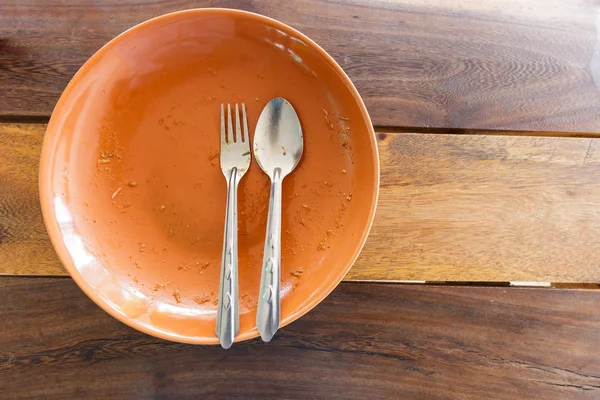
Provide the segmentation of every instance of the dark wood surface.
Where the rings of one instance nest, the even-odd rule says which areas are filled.
[[[0,113],[5,119],[17,116],[49,116],[61,92],[78,68],[97,50],[116,35],[142,21],[168,12],[195,7],[228,7],[257,12],[280,20],[304,32],[326,49],[348,73],[364,97],[375,126],[399,126],[580,132],[600,132],[600,94],[596,83],[600,80],[600,60],[597,45],[597,17],[600,6],[594,1],[545,0],[525,1],[443,1],[435,0],[373,1],[312,0],[139,1],[109,0],[101,2],[27,1],[0,1]]]
[[[0,391],[2,398],[106,398],[175,399],[179,398],[389,399],[456,399],[489,398],[591,399],[600,397],[600,314],[600,291],[432,286],[344,283],[318,307],[300,320],[281,330],[271,343],[264,344],[257,340],[235,345],[228,352],[216,347],[191,346],[162,341],[132,330],[109,316],[93,303],[67,278],[5,278],[0,280]]]
[[[600,283],[600,219],[597,206],[600,195],[600,139],[583,138],[531,137],[394,133],[378,132],[378,139],[382,169],[380,199],[373,229],[358,261],[347,276],[349,280],[484,281],[493,282],[526,281]],[[0,124],[0,228],[0,273],[32,275],[66,275],[65,271],[53,250],[44,227],[39,204],[37,180],[39,155],[45,126],[37,124]]]

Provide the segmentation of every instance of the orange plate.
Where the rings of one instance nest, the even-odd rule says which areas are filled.
[[[264,105],[274,97],[283,96],[293,104],[300,118],[306,142],[301,163],[283,182],[282,261],[282,326],[294,321],[322,301],[345,276],[364,244],[374,216],[379,187],[379,163],[375,136],[366,108],[348,77],[330,56],[307,37],[280,22],[252,13],[222,9],[197,9],[168,14],[140,24],[112,40],[87,61],[67,87],[54,110],[43,144],[40,172],[40,194],[45,223],[60,258],[81,289],[108,313],[134,328],[165,339],[196,344],[216,344],[215,323],[225,211],[226,182],[219,165],[220,103],[246,103],[251,134]],[[255,317],[269,194],[269,180],[254,161],[239,187],[239,254],[240,332],[237,341],[256,337]]]

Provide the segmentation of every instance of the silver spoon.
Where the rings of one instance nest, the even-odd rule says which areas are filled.
[[[254,137],[254,157],[261,168],[271,179],[270,199],[265,242],[261,280],[256,323],[262,339],[266,342],[270,341],[279,327],[280,321],[280,277],[282,181],[298,164],[303,152],[303,136],[300,122],[294,109],[288,101],[282,98],[275,98],[268,103],[263,110],[258,120]]]

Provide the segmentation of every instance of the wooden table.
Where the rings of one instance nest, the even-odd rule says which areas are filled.
[[[0,397],[5,398],[296,398],[300,399],[435,398],[596,398],[600,397],[600,223],[600,8],[595,2],[559,0],[518,1],[363,0],[241,1],[152,1],[110,0],[100,3],[51,1],[0,1],[0,274]],[[348,73],[365,100],[377,130],[382,167],[380,204],[372,233],[362,255],[338,289],[311,313],[282,330],[268,346],[255,339],[226,351],[216,347],[190,346],[162,341],[133,330],[111,318],[85,296],[68,277],[51,246],[42,221],[37,191],[38,162],[45,125],[62,90],[83,62],[113,36],[146,19],[175,10],[203,6],[240,8],[274,17],[306,33],[325,48]]]

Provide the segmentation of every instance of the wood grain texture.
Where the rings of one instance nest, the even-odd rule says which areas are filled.
[[[130,329],[105,313],[83,294],[70,279],[1,277],[0,282],[0,365],[0,388],[4,398],[144,398],[167,399],[185,398],[386,399],[467,399],[476,398],[515,399],[550,398],[591,399],[600,396],[600,318],[597,311],[600,306],[600,291],[545,289],[473,288],[344,283],[313,311],[279,332],[269,345],[256,340],[235,345],[228,352],[216,347],[190,346],[159,340]]]
[[[362,254],[347,276],[346,280],[507,281],[575,282],[600,282],[600,207],[600,139],[578,138],[391,133],[379,132],[378,136],[382,169],[380,199],[374,225]],[[37,191],[37,172],[40,148],[45,125],[0,124],[0,274],[66,275],[49,242],[41,216]]]
[[[0,124],[0,273],[21,274],[39,273],[44,274],[64,274],[65,272],[54,251],[46,231],[42,218],[38,192],[38,177],[39,159],[45,125],[32,125]]]
[[[382,170],[380,200],[373,228],[361,256],[346,278],[351,279],[396,279],[442,281],[487,281],[600,282],[600,255],[596,250],[600,245],[600,140],[575,138],[396,134],[378,133]]]
[[[375,125],[580,132],[600,132],[599,94],[600,64],[597,27],[600,5],[595,1],[542,0],[477,1],[404,0],[400,1],[341,0],[263,1],[254,0],[154,1],[110,0],[100,2],[20,1],[0,2],[0,116],[49,115],[66,84],[87,58],[113,37],[138,23],[161,14],[193,7],[228,7],[257,12],[280,20],[304,32],[324,47],[348,73],[364,98]]]

